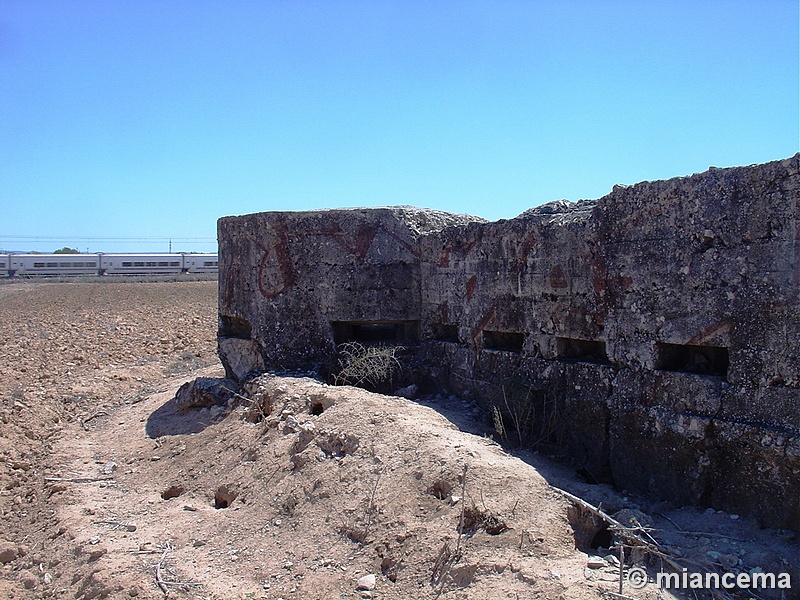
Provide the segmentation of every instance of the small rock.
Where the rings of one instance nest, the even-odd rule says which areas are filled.
[[[0,540],[0,563],[6,564],[13,561],[18,557],[18,551],[17,546],[9,542],[4,540]]]
[[[629,527],[637,527],[648,528],[653,526],[652,519],[646,514],[639,510],[630,508],[625,508],[615,513],[613,517],[622,524]]]
[[[284,425],[284,432],[295,432],[299,430],[300,424],[298,420],[292,415],[288,415],[285,420]]]
[[[107,549],[104,547],[96,547],[89,550],[88,554],[88,558],[89,562],[97,561],[104,555],[107,553]]]
[[[613,555],[614,554],[609,554],[604,557],[604,560],[611,565],[615,566],[619,566],[620,562],[617,556]]]
[[[731,554],[725,554],[720,557],[720,562],[724,568],[730,571],[737,567],[739,562],[739,557]]]
[[[373,574],[368,574],[358,579],[356,589],[358,591],[362,590],[366,590],[370,591],[373,590],[376,584],[376,576]]]
[[[313,422],[309,421],[299,426],[299,441],[302,447],[306,445],[316,436],[315,426]]]
[[[36,585],[37,580],[35,576],[31,571],[27,570],[21,570],[17,576],[18,581],[27,589],[33,589]]]
[[[109,461],[104,464],[102,471],[103,475],[110,475],[114,473],[117,469],[117,464],[113,461]]]
[[[50,585],[52,582],[52,575],[51,577],[50,573],[45,573],[43,578],[45,585]]]
[[[419,386],[415,384],[411,384],[411,385],[401,388],[395,391],[394,395],[402,397],[408,399],[413,400],[419,396]]]
[[[173,400],[176,408],[183,411],[193,408],[200,408],[225,404],[232,395],[231,390],[236,389],[236,383],[227,379],[205,378],[201,377],[186,383],[179,388]]]
[[[587,567],[591,569],[596,569],[603,568],[608,566],[606,562],[603,558],[595,556],[590,556],[587,561]]]

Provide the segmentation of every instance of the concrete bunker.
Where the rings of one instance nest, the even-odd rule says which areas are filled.
[[[218,225],[220,268],[220,356],[229,376],[242,379],[251,369],[320,371],[343,342],[402,345],[413,374],[490,407],[497,390],[511,380],[546,392],[547,410],[559,420],[545,437],[578,467],[620,487],[684,504],[691,503],[757,516],[765,526],[800,529],[800,271],[800,154],[788,159],[744,168],[714,169],[687,177],[617,187],[599,200],[550,203],[501,222],[410,207],[267,213],[221,218]]]

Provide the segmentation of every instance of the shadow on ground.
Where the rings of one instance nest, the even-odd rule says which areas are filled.
[[[173,397],[152,413],[148,418],[145,427],[146,435],[151,438],[197,433],[201,432],[210,425],[214,424],[215,419],[210,410],[206,409],[198,409],[178,410]]]

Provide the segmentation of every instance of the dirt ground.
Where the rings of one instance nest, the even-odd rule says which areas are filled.
[[[554,488],[563,488],[620,519],[632,515],[645,524],[667,563],[731,571],[791,572],[793,590],[755,592],[726,597],[797,598],[799,544],[795,533],[760,529],[754,519],[651,502],[582,481],[572,471],[532,452],[510,454],[492,440],[488,421],[471,401],[443,394],[417,401],[325,385],[308,377],[264,375],[225,404],[178,409],[173,399],[181,385],[195,377],[224,377],[216,356],[216,281],[179,282],[11,283],[0,285],[0,481],[0,598],[48,598],[327,599],[331,598],[556,599],[708,597],[701,594],[675,596],[650,584],[640,591],[627,585],[617,597],[619,573],[598,519]]]

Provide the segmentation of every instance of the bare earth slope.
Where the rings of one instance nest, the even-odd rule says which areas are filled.
[[[348,387],[331,387],[307,378],[264,375],[249,388],[250,401],[234,397],[227,405],[176,410],[173,398],[181,384],[198,376],[222,377],[215,355],[216,282],[20,284],[0,285],[0,445],[0,506],[4,526],[0,536],[0,598],[311,598],[501,598],[592,599],[617,589],[617,570],[610,564],[587,570],[587,555],[575,548],[574,508],[539,475],[607,506],[626,507],[628,501],[602,487],[559,479],[559,469],[530,454],[523,463],[488,438],[459,431],[443,414],[448,410]],[[707,536],[682,540],[687,549],[701,556],[743,561],[753,554],[767,568],[779,568],[797,545],[770,532],[746,546],[732,540],[753,535],[753,525],[716,513],[722,527]],[[699,511],[665,512],[684,529],[697,531]],[[635,598],[673,597],[651,587],[625,591]]]

